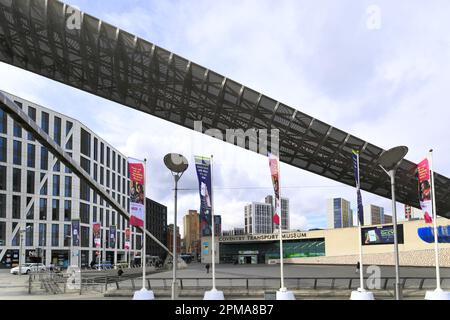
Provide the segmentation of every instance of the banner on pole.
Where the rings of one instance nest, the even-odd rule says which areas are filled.
[[[142,227],[144,226],[145,194],[144,185],[145,187],[145,173],[144,162],[132,158],[128,158],[129,173],[130,179],[130,226]]]
[[[125,249],[128,250],[132,247],[131,246],[130,243],[131,245],[130,239],[131,233],[130,228],[126,228],[125,231]]]
[[[100,237],[101,231],[101,224],[99,223],[94,223],[93,225],[93,229],[94,243],[96,248],[100,248],[101,246],[101,235]]]
[[[361,226],[364,225],[364,219],[363,206],[361,193],[360,186],[359,164],[359,152],[355,150],[352,150],[352,158],[354,173],[355,180],[357,192],[357,203],[358,219]]]
[[[115,248],[116,246],[116,241],[117,227],[115,225],[111,225],[113,226],[110,226],[109,239],[109,247],[111,248]]]
[[[211,180],[211,162],[210,158],[195,156],[195,162],[197,175],[199,184],[200,204],[200,216],[199,214],[201,236],[203,237],[212,235],[211,224],[212,197]]]
[[[271,153],[269,153],[269,163],[272,181],[274,189],[275,197],[275,205],[273,219],[273,223],[277,225],[280,225],[280,218],[279,213],[280,203],[279,170],[279,158]]]
[[[424,218],[426,223],[432,223],[433,212],[431,196],[432,189],[431,191],[430,169],[428,159],[425,159],[418,164],[418,172],[419,194],[419,199],[421,208],[424,213]]]
[[[72,244],[75,248],[76,247],[80,245],[80,240],[79,236],[80,232],[80,220],[72,220]]]

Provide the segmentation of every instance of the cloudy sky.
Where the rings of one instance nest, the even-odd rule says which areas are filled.
[[[70,4],[86,12],[295,108],[385,149],[398,145],[407,145],[410,149],[407,159],[418,163],[430,147],[435,149],[434,169],[445,176],[450,176],[450,158],[448,154],[450,79],[450,3],[446,1],[346,1],[192,0],[188,1],[136,0],[71,0]],[[179,185],[184,189],[179,196],[179,225],[187,209],[198,209],[199,203],[193,159],[194,154],[214,155],[215,214],[222,214],[223,229],[244,226],[244,204],[253,201],[262,201],[272,190],[267,158],[235,147],[170,123],[4,64],[0,63],[1,89],[77,118],[128,156],[149,159],[148,196],[168,206],[168,222],[173,222],[172,179],[161,161],[167,152],[183,153],[192,164]],[[354,189],[295,168],[281,164],[281,194],[290,199],[291,227],[295,230],[326,226],[326,199],[341,196],[351,201],[353,209],[357,200]],[[363,202],[384,206],[390,214],[390,200],[363,192]]]

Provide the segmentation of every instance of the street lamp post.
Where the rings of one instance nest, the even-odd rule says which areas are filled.
[[[22,265],[23,247],[23,234],[32,226],[29,226],[24,229],[19,229],[19,243],[20,241],[19,248],[19,275],[22,275]]]
[[[177,216],[177,186],[178,182],[183,174],[188,168],[188,162],[186,158],[180,154],[170,153],[172,154],[167,154],[164,158],[164,162],[166,166],[171,172],[174,179],[174,217],[173,240],[173,253],[172,262],[173,271],[172,292],[171,296],[172,300],[175,300],[176,294],[176,277],[177,265],[176,238]]]
[[[396,300],[402,299],[401,289],[399,277],[399,259],[397,227],[396,199],[395,196],[395,177],[397,169],[403,159],[408,152],[408,148],[405,146],[399,146],[391,149],[387,151],[381,155],[378,161],[380,166],[383,170],[390,178],[391,184],[392,206],[392,214],[394,237],[394,247],[395,269],[396,278],[395,285],[395,296]]]

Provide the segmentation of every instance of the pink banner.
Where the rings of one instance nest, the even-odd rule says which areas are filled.
[[[273,217],[273,223],[277,225],[280,225],[280,219],[278,209],[280,207],[280,203],[279,176],[279,161],[278,157],[273,155],[274,154],[269,153],[269,163],[274,190],[275,196],[275,211]]]
[[[424,159],[423,161],[418,164],[418,170],[419,192],[419,199],[421,207],[424,212],[424,216],[426,223],[431,223],[433,214],[432,206],[431,193],[430,169],[428,159]]]
[[[145,162],[129,158],[128,161],[129,165],[130,185],[130,226],[144,227],[144,214],[145,207],[144,203],[145,199],[145,192],[144,188],[145,184]]]

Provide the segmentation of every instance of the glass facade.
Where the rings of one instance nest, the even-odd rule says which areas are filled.
[[[240,259],[240,257],[257,256],[256,262],[262,264],[267,263],[267,259],[279,259],[280,255],[279,241],[273,241],[271,242],[265,242],[231,243],[221,242],[219,245],[220,259],[220,263],[234,263],[236,260],[239,263],[252,263],[248,258]],[[325,256],[325,238],[319,238],[317,239],[283,240],[283,250],[284,258],[309,257]]]

